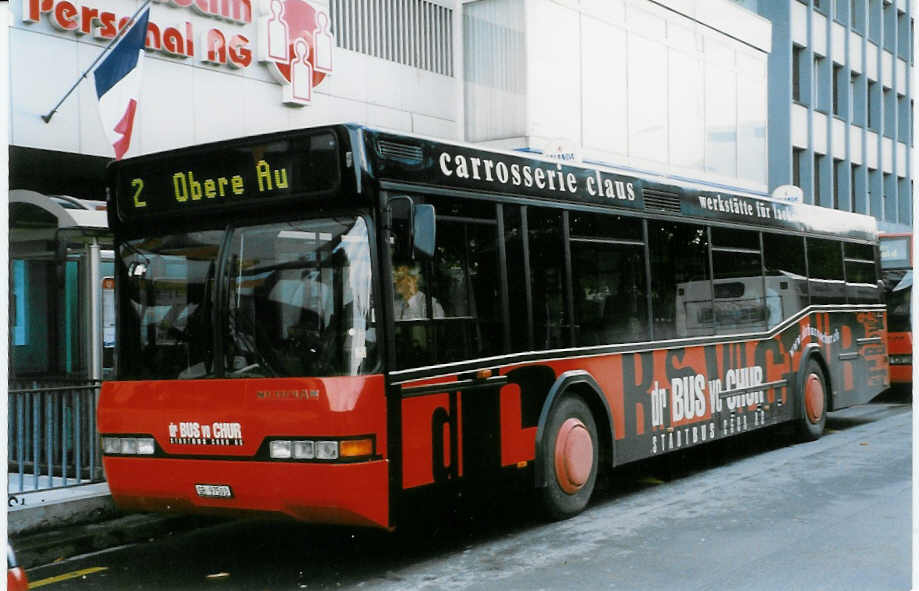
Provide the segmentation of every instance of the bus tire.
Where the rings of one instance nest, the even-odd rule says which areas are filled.
[[[542,458],[546,484],[542,489],[542,500],[549,517],[555,520],[565,519],[581,512],[589,501],[597,479],[599,456],[599,441],[595,420],[587,404],[579,396],[565,395],[552,409],[546,428],[546,445]]]
[[[825,429],[826,415],[828,400],[827,381],[821,366],[815,359],[809,358],[800,389],[799,402],[800,417],[798,421],[798,434],[803,441],[815,441],[821,437]]]

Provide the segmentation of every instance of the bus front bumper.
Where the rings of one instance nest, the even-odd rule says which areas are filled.
[[[217,460],[107,457],[103,460],[111,494],[116,504],[123,509],[155,512],[240,514],[251,513],[270,513],[283,514],[305,522],[389,528],[389,468],[387,460],[343,464]]]

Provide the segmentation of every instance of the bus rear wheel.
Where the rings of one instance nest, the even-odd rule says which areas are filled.
[[[827,393],[826,380],[822,369],[819,363],[813,359],[809,359],[799,393],[799,404],[800,418],[798,422],[798,431],[802,440],[813,441],[821,437],[825,429],[827,402]]]
[[[542,491],[543,504],[551,519],[565,519],[582,511],[588,503],[596,482],[598,468],[599,444],[595,420],[586,403],[578,396],[565,396],[553,408],[546,426],[547,443],[542,458],[546,484]]]

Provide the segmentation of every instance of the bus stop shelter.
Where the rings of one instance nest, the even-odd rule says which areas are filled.
[[[99,385],[112,363],[114,310],[114,296],[110,277],[113,272],[111,241],[104,203],[60,195],[48,195],[29,190],[18,189],[9,191],[10,313],[10,373],[8,393],[8,458],[10,509],[14,511],[18,496],[31,492],[58,489],[104,480],[94,422]]]

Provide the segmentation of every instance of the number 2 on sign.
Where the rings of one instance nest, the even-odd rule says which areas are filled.
[[[144,184],[142,178],[134,178],[131,183],[132,188],[135,188],[135,192],[133,198],[135,207],[145,207],[147,202],[139,200],[139,197],[143,189]]]

